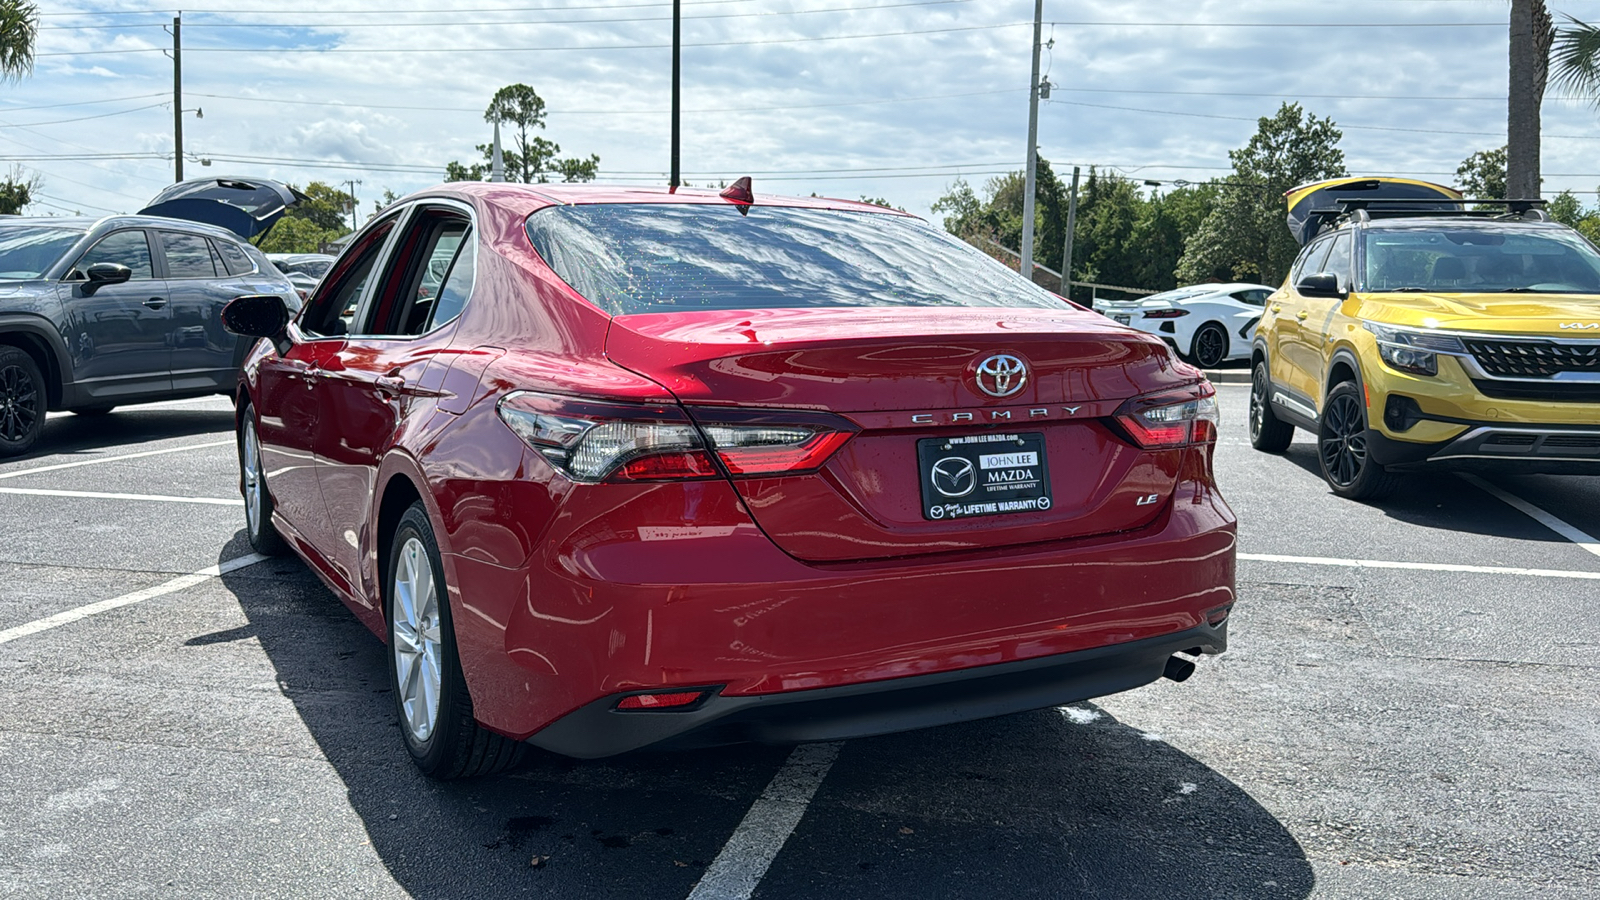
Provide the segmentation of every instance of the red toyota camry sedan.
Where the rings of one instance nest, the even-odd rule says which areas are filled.
[[[1157,340],[1063,301],[918,218],[859,203],[748,194],[744,181],[725,192],[566,185],[451,184],[407,197],[362,228],[292,321],[278,297],[239,297],[224,316],[235,332],[258,337],[236,392],[241,475],[250,541],[263,553],[293,549],[388,647],[402,737],[422,771],[444,779],[509,767],[527,743],[577,757],[748,740],[788,743],[878,734],[1053,706],[1190,674],[1194,656],[1223,651],[1234,593],[1236,524],[1212,477],[1216,408],[1212,387]]]

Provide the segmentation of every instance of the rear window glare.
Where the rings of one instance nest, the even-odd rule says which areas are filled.
[[[758,206],[742,216],[734,205],[649,203],[557,206],[530,215],[525,228],[535,249],[563,280],[596,306],[613,315],[697,309],[750,309],[827,307],[1002,307],[1067,308],[1066,302],[1024,280],[978,250],[913,218],[876,213]]]

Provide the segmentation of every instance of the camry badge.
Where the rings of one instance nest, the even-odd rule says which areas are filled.
[[[1008,397],[1020,392],[1027,382],[1028,373],[1026,364],[1019,358],[1006,354],[996,354],[983,360],[976,369],[975,379],[978,389],[987,395],[998,398]]]
[[[1594,323],[1561,323],[1559,327],[1564,330],[1572,329],[1591,330],[1600,330],[1600,322]]]
[[[972,493],[976,486],[976,473],[973,465],[969,460],[959,457],[947,457],[936,462],[931,468],[931,478],[933,486],[938,493],[949,498],[958,498]]]

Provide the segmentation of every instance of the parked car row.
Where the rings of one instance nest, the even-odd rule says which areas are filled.
[[[1246,283],[1192,285],[1131,301],[1095,301],[1094,309],[1117,322],[1160,337],[1191,363],[1205,369],[1211,369],[1226,361],[1249,358],[1251,340],[1266,298],[1275,291],[1270,286]]]

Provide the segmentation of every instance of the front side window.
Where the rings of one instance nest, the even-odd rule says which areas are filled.
[[[530,215],[525,226],[534,248],[563,280],[600,309],[615,315],[695,309],[750,309],[816,307],[1022,307],[1065,309],[1064,301],[1020,278],[968,244],[913,219],[886,214],[782,207],[751,207],[744,216],[733,204],[578,204],[544,209]]]
[[[85,278],[84,274],[90,266],[101,263],[111,263],[129,267],[132,280],[148,280],[154,277],[151,251],[146,232],[142,230],[128,230],[113,233],[102,239],[79,259],[72,277]]]
[[[1600,253],[1574,232],[1555,228],[1514,230],[1465,224],[1450,224],[1428,227],[1369,230],[1364,237],[1365,262],[1363,291],[1425,291],[1447,293],[1494,293],[1498,292],[1600,294]]]
[[[0,280],[26,280],[40,277],[54,266],[83,236],[84,231],[47,226],[0,226]]]
[[[1352,242],[1350,234],[1346,232],[1338,235],[1333,242],[1326,260],[1322,265],[1320,273],[1331,273],[1336,276],[1339,290],[1348,291],[1350,287],[1351,275],[1351,254]]]

